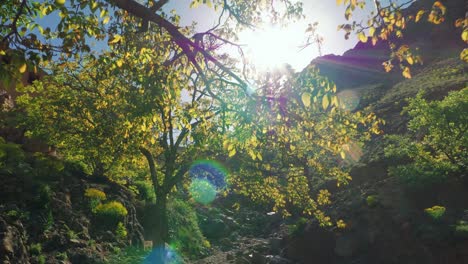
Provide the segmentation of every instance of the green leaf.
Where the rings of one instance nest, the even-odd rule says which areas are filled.
[[[307,92],[306,92],[302,94],[301,99],[305,107],[309,107],[311,102],[310,100],[311,98],[311,94]]]
[[[322,106],[325,111],[328,107],[330,102],[328,97],[329,97],[328,93],[327,95],[324,95],[322,99]]]

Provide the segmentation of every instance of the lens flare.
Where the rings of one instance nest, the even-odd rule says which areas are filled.
[[[208,181],[204,179],[194,179],[191,184],[189,188],[189,191],[194,199],[198,202],[205,205],[211,203],[216,197],[217,191],[215,187]]]
[[[216,197],[217,193],[225,189],[227,184],[226,179],[227,173],[225,168],[220,164],[218,162],[206,160],[202,160],[194,163],[191,167],[189,171],[190,176],[192,180],[189,188],[189,192],[196,201],[205,205],[211,203]]]
[[[360,102],[360,99],[358,95],[355,91],[349,90],[345,90],[340,92],[339,92],[337,96],[338,96],[339,102],[341,108],[346,110],[351,111],[355,110],[358,106]]]
[[[163,263],[168,264],[180,264],[184,263],[183,260],[179,254],[175,251],[173,247],[166,245],[165,249],[164,247],[164,259]],[[160,258],[158,258],[158,254],[161,254],[161,250],[163,250],[162,248],[155,248],[147,255],[142,264],[160,264]]]
[[[342,145],[342,149],[345,153],[345,159],[344,159],[346,162],[351,164],[356,163],[360,160],[363,154],[362,148],[356,143],[351,141],[347,144]]]

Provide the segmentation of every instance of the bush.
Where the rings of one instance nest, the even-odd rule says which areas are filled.
[[[398,177],[404,182],[411,186],[422,186],[442,182],[451,177],[461,177],[468,166],[468,153],[466,149],[468,145],[468,115],[464,114],[468,108],[468,87],[463,90],[452,92],[442,100],[430,102],[426,101],[421,93],[414,98],[408,100],[409,104],[404,110],[411,118],[408,124],[408,135],[402,136],[393,135],[386,137],[389,141],[385,149],[385,155],[390,158],[406,162],[407,163],[389,168],[389,174]]]
[[[106,194],[102,191],[95,188],[89,188],[85,190],[85,197],[87,197],[91,199],[94,199],[102,201],[102,200],[106,200]]]
[[[368,197],[367,195],[366,202],[369,207],[375,207],[378,203],[378,197],[375,195],[369,195]]]
[[[138,192],[138,198],[139,200],[143,200],[149,202],[155,202],[156,198],[152,184],[146,181],[136,181],[134,184]]]
[[[21,170],[22,164],[24,164],[25,154],[20,145],[11,143],[7,143],[1,136],[0,139],[0,172],[11,174],[20,172],[21,173],[27,173],[28,171]]]
[[[124,218],[128,213],[127,209],[120,202],[116,201],[110,201],[110,202],[102,204],[97,205],[95,209],[95,214],[96,214],[98,218],[103,220],[107,223],[116,225],[119,222],[124,219]]]
[[[445,214],[446,208],[442,206],[435,205],[435,206],[428,208],[427,208],[424,210],[432,219],[437,220],[438,220]]]
[[[106,195],[103,191],[93,188],[89,188],[85,190],[85,197],[89,198],[90,202],[90,207],[91,211],[95,213],[96,209],[99,204],[101,204],[101,201],[106,200]]]
[[[460,222],[459,220],[455,226],[455,235],[459,237],[467,238],[468,236],[468,221],[466,221],[460,220]]]
[[[170,226],[170,238],[172,242],[171,245],[178,251],[184,254],[186,257],[191,259],[206,255],[208,252],[210,245],[209,243],[203,235],[198,224],[198,219],[195,211],[189,203],[179,199],[174,199],[168,203],[168,219]]]
[[[29,252],[32,254],[30,255],[35,255],[39,256],[42,252],[42,245],[39,243],[35,243],[37,244],[31,244],[30,247]]]
[[[126,229],[124,224],[121,222],[119,222],[116,229],[115,233],[118,239],[122,240],[126,238],[127,236],[127,229]]]

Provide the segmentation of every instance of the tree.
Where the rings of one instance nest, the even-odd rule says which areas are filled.
[[[195,154],[203,151],[210,140],[220,132],[214,120],[226,109],[222,97],[238,89],[237,85],[226,85],[224,81],[208,75],[212,85],[208,85],[186,57],[171,58],[179,47],[166,44],[170,37],[167,33],[149,29],[141,38],[132,38],[122,33],[120,41],[112,43],[112,50],[96,57],[92,55],[86,56],[81,63],[72,62],[53,64],[48,77],[23,90],[26,94],[20,97],[18,101],[28,114],[31,134],[45,137],[52,143],[59,145],[67,156],[80,160],[90,166],[96,174],[110,174],[113,165],[125,159],[133,159],[139,151],[147,161],[150,175],[156,197],[156,207],[155,232],[152,237],[156,252],[156,263],[163,263],[164,243],[168,241],[167,202],[169,195],[176,185],[183,181],[191,164],[196,160]],[[165,64],[170,59],[170,65]],[[130,20],[128,26],[132,25]]]
[[[468,89],[465,88],[459,91],[450,92],[443,100],[429,102],[423,98],[423,94],[419,93],[416,97],[409,100],[409,105],[403,110],[412,118],[408,123],[408,136],[394,135],[388,136],[389,143],[385,150],[386,156],[405,160],[406,164],[391,167],[389,171],[393,176],[401,177],[407,184],[414,186],[438,183],[447,180],[465,177],[468,159],[467,153],[468,141],[468,121],[466,115],[461,114],[467,109]]]
[[[224,36],[234,36],[241,27],[251,27],[265,19],[264,14],[270,14],[269,18],[276,21],[300,17],[302,10],[301,2],[293,4],[290,0],[284,0],[278,1],[285,7],[283,12],[278,9],[278,5],[263,1],[256,1],[248,2],[241,0],[233,0],[229,1],[221,0],[208,1],[192,0],[191,8],[203,4],[220,11],[219,24],[205,32],[199,32],[189,38],[190,30],[178,26],[179,17],[176,13],[166,14],[162,8],[170,0],[149,0],[142,4],[134,0],[60,0],[39,2],[8,0],[0,14],[0,56],[9,56],[9,61],[0,65],[0,72],[4,81],[14,78],[18,72],[23,73],[28,70],[36,72],[40,63],[48,63],[55,54],[61,54],[69,58],[79,58],[80,54],[91,51],[88,39],[94,39],[101,41],[108,39],[111,44],[121,40],[118,28],[130,20],[137,24],[137,28],[134,32],[144,32],[148,30],[148,23],[156,24],[157,28],[166,32],[168,36],[168,41],[178,47],[169,60],[183,56],[193,65],[202,78],[206,78],[206,72],[211,72],[228,81],[234,81],[240,88],[246,88],[246,83],[234,69],[223,64],[218,53],[220,47],[226,45],[240,47],[229,40]],[[57,31],[50,27],[44,28],[37,20],[47,15],[57,21]],[[198,59],[199,55],[203,60]]]
[[[231,178],[235,190],[244,195],[258,201],[273,202],[273,210],[286,216],[291,214],[290,210],[299,210],[302,214],[314,216],[323,225],[332,225],[331,220],[319,208],[330,203],[330,192],[323,187],[327,181],[335,181],[338,186],[346,184],[351,178],[348,173],[350,163],[358,162],[359,143],[380,132],[379,127],[380,122],[374,114],[349,110],[336,93],[336,86],[326,78],[320,75],[315,68],[309,67],[299,74],[287,69],[268,74],[258,84],[256,100],[246,102],[243,112],[231,124],[223,139],[223,146],[226,152],[236,160]]]

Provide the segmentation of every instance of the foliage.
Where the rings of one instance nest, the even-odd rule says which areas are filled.
[[[414,186],[440,182],[451,176],[455,177],[460,176],[466,171],[468,156],[466,151],[468,144],[468,120],[466,116],[462,114],[468,107],[468,87],[458,91],[452,92],[441,101],[428,102],[423,98],[421,93],[417,96],[409,100],[409,105],[405,109],[411,118],[408,124],[409,136],[403,136],[392,135],[387,137],[390,141],[385,150],[386,156],[409,160],[409,164],[394,166],[389,169],[390,174],[400,177],[404,182]]]
[[[133,183],[135,185],[138,192],[138,198],[147,202],[155,202],[156,196],[154,192],[154,189],[151,183],[147,181],[143,180],[139,181],[137,181]]]
[[[446,6],[440,1],[425,1],[416,9],[403,9],[418,1],[414,0],[399,3],[375,1],[375,11],[371,12],[368,18],[367,23],[355,21],[340,25],[339,29],[345,31],[345,38],[348,39],[351,33],[355,32],[359,40],[364,43],[371,41],[373,46],[379,41],[385,41],[389,43],[391,54],[389,59],[381,64],[387,72],[391,71],[395,66],[398,66],[403,76],[408,79],[412,78],[411,69],[413,65],[424,63],[421,57],[417,52],[418,48],[411,47],[403,41],[398,41],[406,34],[405,29],[413,23],[419,23],[424,17],[428,23],[438,25],[444,22],[447,11]],[[346,6],[345,15],[346,20],[352,21],[352,14],[357,9],[365,9],[366,3],[365,1],[336,0],[338,5],[344,4]],[[468,44],[468,20],[465,18],[460,18],[455,21],[455,26],[462,28],[461,39]],[[464,49],[460,55],[461,60],[468,61],[467,49]]]
[[[209,243],[203,235],[199,227],[197,215],[191,204],[180,199],[171,199],[168,205],[168,217],[170,225],[170,243],[176,250],[180,252],[186,257],[190,259],[198,258],[207,254],[209,249]]]
[[[40,255],[42,252],[42,245],[39,243],[34,243],[36,244],[31,244],[29,250],[29,251],[31,254],[32,255]]]
[[[429,215],[432,219],[437,220],[438,220],[445,214],[446,208],[442,206],[435,205],[435,206],[428,208],[425,209],[424,212]]]
[[[304,231],[304,230],[309,222],[309,221],[307,218],[301,217],[295,221],[295,223],[288,226],[288,230],[290,235],[295,237],[303,233]],[[341,222],[340,223],[341,225]]]
[[[457,222],[455,226],[455,235],[456,235],[460,237],[464,237],[464,238],[468,237],[468,221],[465,221],[461,220]]]
[[[125,216],[127,216],[128,212],[124,205],[121,203],[117,201],[111,201],[109,202],[97,205],[95,209],[95,214],[96,214],[98,218],[103,219],[106,223],[115,224],[117,225],[118,222],[124,219]]]
[[[125,239],[127,236],[127,230],[125,226],[122,222],[119,222],[116,229],[115,233],[117,238],[121,240]]]
[[[101,201],[106,200],[106,194],[102,191],[98,189],[94,188],[87,188],[85,191],[85,197],[87,197],[91,199],[95,199]]]
[[[137,247],[127,247],[117,254],[114,254],[110,257],[106,263],[111,264],[118,264],[139,263],[145,263],[143,262],[145,258],[149,253],[149,252]]]
[[[368,197],[367,195],[366,202],[369,207],[375,207],[378,203],[378,197],[375,195],[369,195]]]
[[[380,122],[374,114],[358,111],[352,112],[343,107],[336,94],[336,86],[318,73],[317,69],[310,67],[297,74],[286,68],[266,75],[263,81],[258,83],[258,87],[263,87],[256,90],[256,100],[247,102],[246,110],[230,125],[228,132],[222,139],[222,147],[228,155],[234,157],[236,167],[232,168],[230,180],[235,190],[239,193],[260,202],[273,201],[273,211],[288,215],[297,210],[306,215],[314,215],[322,225],[331,225],[333,221],[319,209],[331,202],[330,193],[326,190],[320,190],[319,186],[334,180],[338,186],[346,184],[351,178],[348,172],[350,166],[359,162],[359,152],[363,141],[367,140],[374,134],[380,133],[379,126]]]
[[[90,204],[90,208],[93,213],[97,212],[96,211],[97,206],[103,201],[106,200],[106,195],[103,191],[93,188],[87,188],[84,195],[89,199]]]
[[[11,174],[14,172],[24,164],[25,155],[23,150],[22,150],[20,145],[12,143],[7,142],[0,136],[0,173],[6,173]]]

